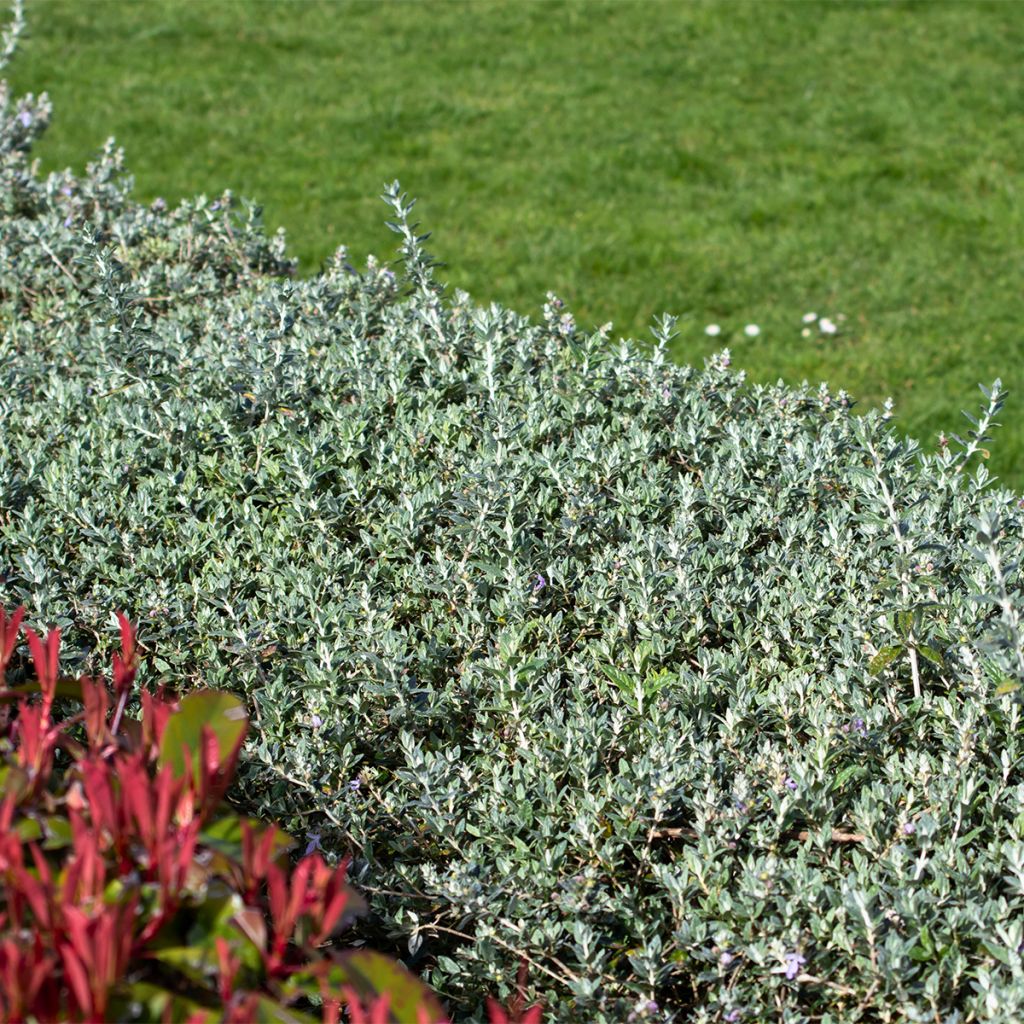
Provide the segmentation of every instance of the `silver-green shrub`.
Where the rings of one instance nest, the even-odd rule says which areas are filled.
[[[51,116],[46,96],[12,100],[4,89],[0,124],[0,598],[63,627],[68,645],[107,659],[111,607],[138,620],[151,682],[233,688],[248,700],[254,728],[235,799],[332,853],[358,852],[352,875],[373,903],[366,940],[396,949],[447,998],[456,1020],[482,1020],[475,992],[510,992],[521,954],[550,1021],[974,1021],[1024,1018],[1024,785],[1021,778],[1020,498],[994,485],[975,457],[1003,400],[997,384],[973,433],[929,456],[894,432],[888,410],[859,416],[827,389],[750,386],[722,352],[699,371],[664,361],[672,320],[658,322],[654,352],[579,329],[553,295],[537,322],[439,286],[397,184],[388,189],[405,270],[348,267],[344,250],[315,279],[293,280],[282,238],[265,239],[255,209],[242,215],[229,193],[168,208],[136,204],[112,142],[83,176],[39,173],[28,153]]]

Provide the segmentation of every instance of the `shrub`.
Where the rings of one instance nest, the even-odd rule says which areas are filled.
[[[749,386],[723,351],[701,370],[665,363],[672,319],[658,321],[653,352],[580,327],[553,295],[538,322],[440,287],[398,184],[385,192],[401,242],[401,276],[372,260],[357,273],[343,251],[313,280],[290,279],[285,257],[230,205],[197,200],[170,212],[134,205],[108,154],[83,177],[36,174],[25,155],[49,108],[29,97],[3,112],[0,414],[0,558],[8,595],[34,609],[67,609],[57,622],[90,658],[105,656],[102,608],[129,607],[141,618],[140,649],[163,680],[229,689],[245,699],[253,724],[231,799],[342,858],[373,908],[356,933],[428,978],[459,1020],[482,1020],[481,991],[512,992],[507,979],[524,955],[530,965],[529,999],[544,999],[553,1020],[1010,1019],[1024,1013],[1020,957],[1024,865],[1019,694],[1021,507],[976,463],[1004,397],[997,382],[971,432],[929,455],[894,431],[890,408],[856,416],[846,395],[824,387]]]
[[[122,652],[113,656],[116,707],[102,679],[82,675],[78,680],[58,677],[60,630],[50,631],[44,644],[32,630],[25,631],[37,678],[28,684],[3,688],[24,610],[20,608],[10,620],[0,608],[0,701],[6,704],[0,746],[7,763],[0,768],[4,796],[0,809],[0,1014],[4,1020],[171,1020],[244,1022],[258,1019],[294,1022],[313,1019],[288,1004],[320,1000],[324,1022],[336,1022],[344,1004],[355,1021],[368,1014],[375,1024],[391,1021],[445,1024],[444,1010],[428,989],[395,961],[369,950],[322,953],[330,937],[365,905],[345,881],[347,862],[328,869],[319,853],[307,850],[289,879],[285,860],[293,841],[278,830],[239,817],[222,805],[248,725],[239,699],[227,693],[196,691],[179,700],[143,692],[141,722],[122,717],[138,664],[135,631],[120,614]],[[79,698],[85,710],[62,723],[52,715],[58,697]],[[505,1012],[492,1000],[491,1022],[507,1024]],[[537,1024],[539,1007],[522,1019]],[[55,764],[60,752],[71,764]]]

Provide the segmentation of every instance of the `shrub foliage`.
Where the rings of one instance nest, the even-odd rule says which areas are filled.
[[[357,1018],[370,1012],[375,1022],[402,1021],[436,1024],[445,1014],[429,990],[392,959],[364,949],[324,956],[319,950],[345,920],[365,907],[345,881],[347,862],[329,869],[318,852],[307,852],[289,879],[285,855],[294,842],[274,827],[263,829],[221,806],[248,726],[243,706],[233,694],[197,690],[180,700],[143,691],[141,722],[122,715],[137,669],[135,629],[120,615],[122,650],[113,656],[115,702],[101,678],[58,676],[60,630],[50,631],[44,643],[32,630],[25,630],[36,678],[13,687],[4,686],[24,610],[10,618],[0,608],[0,700],[4,705],[0,749],[6,756],[0,770],[4,796],[0,809],[0,1015],[5,1021],[186,1020],[190,1022],[314,1021],[290,1003],[321,1002],[324,1024],[336,1024],[342,1004]],[[84,711],[62,722],[54,716],[54,705],[67,696],[81,701]]]
[[[658,321],[653,351],[580,328],[553,295],[536,321],[441,288],[397,182],[385,192],[402,245],[399,275],[375,261],[355,271],[342,249],[318,277],[294,280],[281,238],[269,240],[229,194],[169,208],[137,205],[112,142],[84,175],[37,173],[28,152],[51,115],[46,97],[4,98],[0,126],[0,569],[7,599],[51,615],[88,660],[108,654],[104,609],[123,606],[140,620],[139,650],[162,680],[235,692],[253,719],[232,799],[342,858],[374,911],[357,929],[380,948],[398,953],[447,999],[455,1019],[482,1020],[481,991],[511,992],[517,963],[527,958],[531,990],[558,1020],[987,1020],[1024,1016],[1024,826],[1019,686],[1024,672],[1019,616],[1022,517],[1017,496],[994,485],[983,465],[985,437],[1004,400],[997,381],[970,432],[927,457],[894,430],[890,409],[859,415],[828,387],[749,386],[724,351],[700,370],[664,361],[672,319]]]

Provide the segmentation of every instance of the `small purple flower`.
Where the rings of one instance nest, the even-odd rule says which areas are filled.
[[[797,782],[791,777],[787,777],[784,782],[785,787],[794,792],[797,788]]]
[[[31,112],[24,110],[18,114],[18,120],[23,127],[27,128],[32,125],[33,118]]]
[[[361,785],[361,778],[357,777],[348,782],[348,787],[350,791],[355,792],[359,792]]]
[[[671,392],[669,388],[666,387],[662,389],[662,396],[665,400],[669,400],[671,397]]]
[[[807,963],[806,959],[798,953],[794,952],[785,954],[785,972],[787,979],[791,980],[795,979],[800,972],[800,967]]]
[[[166,204],[165,200],[161,197],[157,197],[151,205],[151,209],[158,211],[162,211],[166,208]]]
[[[311,718],[311,723],[314,729],[318,729],[322,726],[323,722],[319,715],[314,714]]]
[[[915,823],[911,821],[903,822],[902,829],[903,834],[908,836],[913,835],[916,831],[916,827]]]
[[[633,1011],[631,1011],[627,1018],[629,1024],[645,1018],[650,1014],[657,1013],[659,1008],[657,1003],[652,1000],[638,1003]]]
[[[735,807],[739,814],[744,814],[748,813],[749,809],[749,805],[745,801],[741,800],[736,800]]]
[[[719,965],[724,968],[728,968],[735,960],[735,956],[728,951],[723,951],[719,957]]]
[[[734,1024],[734,1022],[738,1021],[742,1015],[742,1011],[737,1008],[730,1011],[725,1015],[724,1020],[730,1024]]]
[[[863,719],[858,717],[853,721],[853,729],[861,735],[863,736],[867,734],[867,730],[866,725]]]
[[[536,577],[536,581],[533,588],[533,592],[535,593],[545,588],[547,584],[546,579],[539,572]]]
[[[63,222],[63,227],[67,228],[71,226],[73,222],[73,219],[71,215],[68,215]]]
[[[60,191],[63,196],[69,197],[74,193],[70,185],[66,184],[61,187]]]
[[[308,856],[315,850],[322,850],[320,843],[320,839],[321,837],[319,832],[311,832],[306,834],[309,842],[304,852],[304,856]]]
[[[215,200],[210,206],[211,211],[217,211],[221,208],[221,204],[219,200]]]

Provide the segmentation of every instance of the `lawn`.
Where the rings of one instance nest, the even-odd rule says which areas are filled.
[[[893,395],[899,425],[931,449],[939,430],[959,430],[960,410],[980,404],[976,385],[1000,376],[1011,393],[989,467],[1014,488],[1024,487],[1020,299],[1024,219],[1020,199],[1024,123],[1019,58],[1024,42],[1024,7],[1006,3],[480,3],[90,2],[29,3],[30,34],[7,74],[16,92],[49,90],[58,125],[38,151],[44,167],[81,167],[111,133],[125,146],[140,196],[148,199],[233,190],[261,201],[269,227],[285,226],[305,272],[312,272],[342,242],[360,263],[370,251],[388,258],[394,246],[377,194],[395,176],[415,195],[446,280],[476,297],[538,314],[547,290],[555,290],[587,325],[612,320],[621,335],[644,337],[653,314],[666,310],[682,316],[673,357],[696,364],[725,343],[754,380],[826,380],[869,406]],[[837,320],[839,334],[802,336],[802,316],[810,310]],[[723,327],[717,339],[704,334],[710,322]]]

